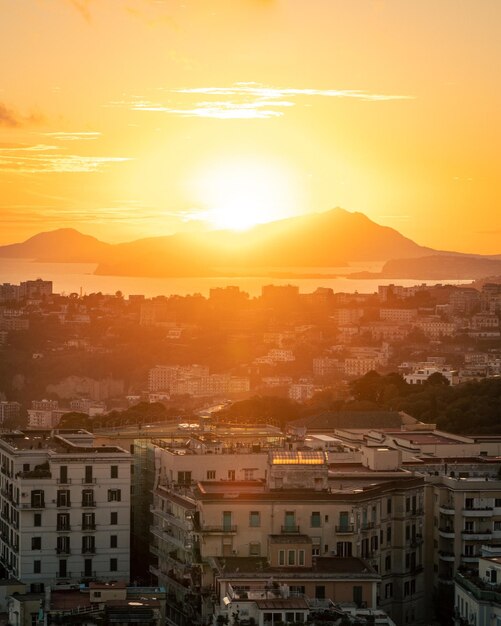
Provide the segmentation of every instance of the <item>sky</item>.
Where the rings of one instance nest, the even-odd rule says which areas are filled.
[[[256,223],[339,207],[362,212],[380,224],[391,226],[424,246],[468,252],[501,255],[501,80],[500,0],[191,0],[0,0],[0,244],[21,241],[41,231],[70,226],[110,243],[203,228],[247,228]]]

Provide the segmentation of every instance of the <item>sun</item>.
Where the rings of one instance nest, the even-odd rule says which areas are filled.
[[[258,224],[285,218],[292,214],[294,203],[294,183],[292,174],[283,166],[276,163],[249,159],[240,159],[221,163],[203,170],[196,179],[197,201],[204,206],[203,217],[213,227],[219,229],[246,230]]]

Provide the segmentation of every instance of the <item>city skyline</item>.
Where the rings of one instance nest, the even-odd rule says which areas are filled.
[[[220,0],[210,3],[131,0],[127,3],[58,0],[50,3],[28,0],[22,4],[2,2],[0,50],[7,60],[0,84],[0,183],[3,189],[0,245],[23,240],[41,231],[70,226],[110,242],[208,227],[244,229],[256,223],[342,206],[395,229],[422,245],[485,254],[499,253],[498,237],[501,229],[496,148],[501,132],[499,115],[501,95],[495,69],[501,52],[496,30],[501,11],[498,2],[443,2],[431,11],[420,2],[364,1],[356,5],[322,0],[316,3],[252,0],[237,3]]]

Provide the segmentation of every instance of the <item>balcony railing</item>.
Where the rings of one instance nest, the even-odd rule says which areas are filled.
[[[82,484],[91,485],[98,483],[96,478],[82,478],[81,481]]]
[[[83,502],[82,500],[81,507],[84,508],[95,508],[96,506],[96,502],[93,500],[84,500]]]
[[[345,524],[341,525],[336,525],[335,529],[336,533],[341,534],[346,533],[344,534],[349,534],[355,532],[354,524]]]
[[[281,533],[284,534],[299,534],[300,532],[300,527],[297,525],[286,524],[281,526]]]
[[[92,522],[88,522],[83,524],[82,525],[82,531],[95,531],[96,529],[96,524]]]
[[[71,551],[69,547],[57,547],[56,549],[56,553],[59,555],[70,555],[71,553]]]
[[[71,531],[71,524],[67,523],[65,524],[57,524],[56,530],[59,532],[67,532]]]
[[[374,529],[375,525],[375,523],[373,522],[363,522],[361,525],[361,529],[362,531],[366,531]]]
[[[199,532],[204,533],[214,533],[218,534],[231,533],[237,533],[237,525],[202,525]]]
[[[84,554],[95,554],[96,550],[95,546],[86,546],[88,547],[83,547],[81,553]]]

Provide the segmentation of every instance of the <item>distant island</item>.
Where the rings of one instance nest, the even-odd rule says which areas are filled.
[[[119,244],[109,244],[72,229],[62,229],[38,234],[23,242],[0,246],[0,258],[27,258],[42,262],[86,262],[98,265],[94,273],[99,275],[145,277],[217,277],[222,275],[218,267],[240,267],[247,276],[255,276],[258,268],[275,268],[265,274],[271,278],[320,278],[343,276],[351,278],[444,279],[472,280],[501,273],[501,256],[482,256],[436,250],[418,245],[394,229],[377,224],[361,213],[336,208],[326,212],[311,214],[258,225],[245,232],[214,231],[175,234],[168,236],[147,238]],[[380,273],[351,272],[350,263],[385,262]],[[332,273],[332,268],[347,268],[344,272]]]

